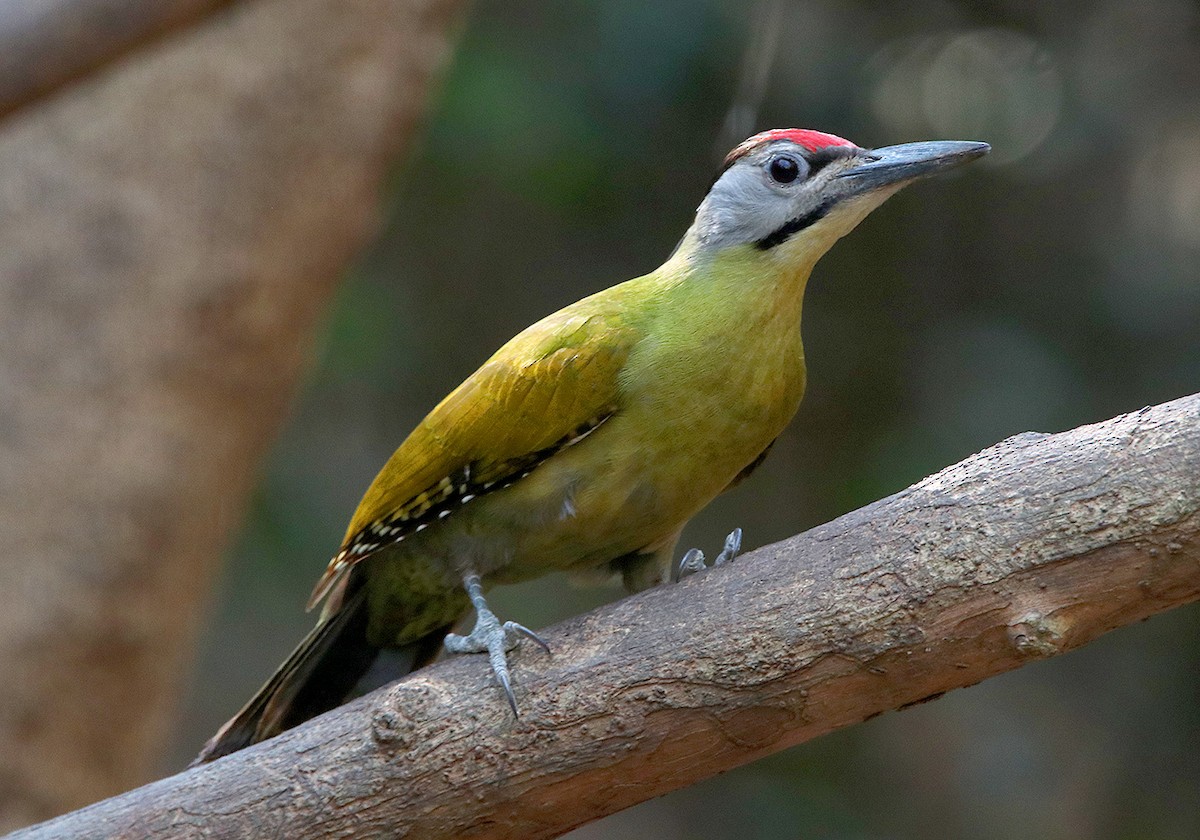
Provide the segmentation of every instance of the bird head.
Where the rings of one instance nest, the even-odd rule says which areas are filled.
[[[773,129],[755,135],[733,148],[699,209],[689,235],[697,252],[713,254],[741,245],[808,268],[838,239],[850,231],[872,210],[906,184],[981,157],[991,149],[986,143],[966,141],[930,141],[867,150],[835,135],[804,129]]]

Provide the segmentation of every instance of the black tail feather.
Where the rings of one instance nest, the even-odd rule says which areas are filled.
[[[248,703],[213,736],[190,766],[208,762],[273,736],[345,702],[359,680],[370,668],[380,650],[367,642],[366,588],[359,586],[349,593],[339,609],[321,620]]]
[[[351,699],[435,661],[445,651],[442,642],[453,625],[441,627],[401,648],[382,649],[367,641],[368,615],[365,580],[351,573],[326,609],[321,619],[251,700],[212,737],[189,766],[206,763],[277,735]]]

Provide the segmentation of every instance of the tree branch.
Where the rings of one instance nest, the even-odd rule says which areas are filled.
[[[21,838],[96,837],[380,836],[543,838],[847,725],[1079,646],[1109,630],[1200,597],[1200,394],[1057,435],[1021,434],[894,495],[785,542],[756,551],[732,565],[610,605],[547,630],[551,658],[526,645],[515,657],[522,717],[515,723],[480,659],[461,658],[429,668],[266,743],[19,833]]]
[[[229,4],[233,0],[42,0],[35,2],[0,0],[0,118],[94,71],[140,46],[193,23]]]

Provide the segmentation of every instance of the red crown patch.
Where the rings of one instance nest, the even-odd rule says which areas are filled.
[[[790,140],[810,152],[832,146],[839,146],[857,148],[856,144],[838,136],[814,130],[789,128],[791,129],[773,129],[761,132],[747,139],[734,148],[725,159],[724,164],[725,168],[760,145],[782,139]]]

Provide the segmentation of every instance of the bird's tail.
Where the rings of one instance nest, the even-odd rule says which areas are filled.
[[[361,685],[380,656],[381,648],[368,642],[366,588],[352,580],[338,609],[327,612],[251,700],[210,739],[190,766],[203,764],[274,736],[347,701]],[[394,679],[432,660],[441,640],[432,634],[410,646],[409,655],[400,659],[402,664],[392,664],[386,678]]]

